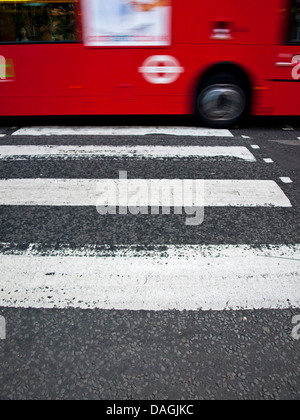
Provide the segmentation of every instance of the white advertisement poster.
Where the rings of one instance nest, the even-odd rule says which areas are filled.
[[[133,1],[127,0],[83,0],[83,9],[84,41],[85,45],[92,46],[159,46],[170,45],[171,41],[171,0],[137,0]]]

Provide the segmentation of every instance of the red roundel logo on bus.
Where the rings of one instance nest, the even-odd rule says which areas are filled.
[[[171,56],[165,55],[156,55],[147,58],[139,69],[138,68],[139,72],[143,74],[143,76],[147,82],[154,84],[170,84],[175,82],[179,78],[180,74],[184,72],[184,68],[182,67],[177,59]]]

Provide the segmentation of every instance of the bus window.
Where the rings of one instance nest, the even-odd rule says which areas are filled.
[[[289,27],[288,40],[289,43],[293,43],[300,44],[300,0],[293,0],[291,10]]]
[[[4,1],[0,0],[0,43],[9,43],[13,42],[17,43],[44,42],[67,42],[76,41],[76,15],[75,4],[76,0],[53,0],[49,2],[44,0],[32,1]]]

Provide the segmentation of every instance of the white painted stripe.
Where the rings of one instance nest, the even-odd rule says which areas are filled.
[[[0,138],[2,138],[6,136],[6,134],[0,134]]]
[[[274,163],[274,161],[270,158],[264,158],[263,161],[264,159],[265,163]]]
[[[292,207],[290,202],[276,182],[263,180],[178,180],[100,179],[9,179],[0,181],[0,205],[47,206],[93,206],[105,204],[109,205],[130,206],[130,196],[135,195],[140,199],[141,205],[155,206],[168,205],[167,201],[169,198],[169,205],[172,206],[174,195],[158,194],[157,190],[163,188],[167,191],[171,191],[174,185],[176,191],[187,191],[188,198],[191,189],[197,192],[196,197],[200,201],[193,204],[207,207],[216,206],[243,206],[247,207],[262,206]],[[153,197],[148,191],[154,192]],[[184,198],[181,199],[184,205]]]
[[[132,136],[137,135],[139,136],[155,134],[162,134],[178,136],[214,137],[234,137],[230,131],[225,129],[213,129],[197,127],[25,127],[16,131],[13,135],[20,136],[81,136],[88,135],[92,136],[109,135],[114,135]]]
[[[4,317],[2,316],[0,316],[0,340],[5,340],[6,338],[6,321]]]
[[[0,253],[1,279],[0,307],[62,308],[73,307],[86,309],[91,308],[127,310],[228,310],[300,307],[300,245],[292,246],[269,246],[254,248],[245,245],[233,246],[175,246],[142,252],[136,251],[133,247],[121,248],[115,252],[91,250],[75,252],[69,249],[45,253],[36,251],[33,244],[29,250],[15,254]]]
[[[251,145],[251,148],[256,150],[260,149],[260,146],[256,145]]]
[[[284,183],[288,184],[289,183],[293,183],[292,179],[288,177],[280,177],[280,180]]]
[[[164,158],[190,158],[194,157],[201,158],[223,157],[230,158],[236,158],[250,162],[255,162],[256,160],[252,153],[245,147],[223,146],[210,146],[206,147],[198,146],[108,146],[57,146],[53,145],[43,146],[19,145],[17,146],[0,146],[0,159],[16,159],[19,157],[32,157],[41,158],[52,157],[87,157],[85,156],[116,158],[124,157],[133,158],[147,158],[151,159]]]

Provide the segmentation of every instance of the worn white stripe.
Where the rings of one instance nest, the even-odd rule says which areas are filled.
[[[57,146],[53,145],[43,146],[20,145],[16,146],[0,146],[0,159],[17,159],[20,157],[46,158],[47,157],[87,157],[85,156],[116,158],[120,157],[157,159],[158,158],[191,158],[195,157],[200,158],[224,157],[229,158],[235,158],[251,162],[255,162],[256,160],[252,153],[245,147],[223,146],[210,146],[206,147],[198,146],[108,146]]]
[[[24,127],[12,134],[15,136],[64,136],[62,135],[71,136],[83,136],[87,135],[91,136],[110,135],[114,135],[132,136],[136,135],[141,136],[155,134],[161,134],[177,136],[215,137],[234,137],[230,131],[225,129],[213,129],[197,127]]]
[[[8,179],[0,181],[0,205],[49,206],[85,206],[108,205],[127,206],[132,205],[131,195],[139,196],[141,205],[148,206],[172,205],[174,197],[171,190],[182,192],[182,204],[185,205],[184,196],[188,197],[191,189],[196,192],[194,205],[209,207],[214,206],[264,206],[291,207],[291,203],[276,182],[263,180],[146,180],[134,179],[130,180],[112,179]],[[168,203],[168,197],[157,194],[157,188],[166,191],[171,191]],[[154,193],[151,197],[149,191]]]
[[[166,248],[143,252],[137,251],[132,247],[122,248],[113,253],[106,251],[102,252],[95,249],[75,251],[69,250],[48,252],[36,251],[34,244],[29,250],[15,254],[0,253],[1,279],[0,306],[7,307],[62,308],[72,307],[129,310],[227,310],[300,307],[300,245],[292,246],[270,246],[255,248],[248,246],[170,246]]]

